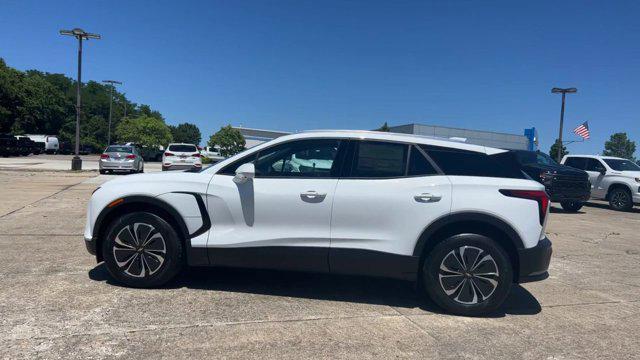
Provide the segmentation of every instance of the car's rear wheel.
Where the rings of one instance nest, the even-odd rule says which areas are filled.
[[[609,195],[609,202],[610,206],[613,210],[622,211],[629,211],[633,206],[633,202],[631,193],[626,189],[620,187],[613,189]]]
[[[564,211],[565,210],[567,212],[576,212],[580,210],[582,208],[583,204],[582,202],[561,202],[561,205]]]
[[[101,174],[105,174],[108,172],[105,170],[99,170],[99,173]]]
[[[157,287],[166,283],[175,277],[183,267],[182,245],[177,233],[166,221],[157,215],[145,212],[137,212],[125,215],[113,222],[110,226],[102,245],[102,253],[109,273],[119,282],[127,286],[144,288]]]
[[[476,234],[459,234],[448,238],[436,245],[426,257],[423,264],[422,275],[423,286],[427,294],[435,303],[448,312],[455,314],[469,316],[476,316],[490,313],[498,309],[506,298],[510,290],[513,277],[513,270],[507,254],[495,241],[485,236]]]

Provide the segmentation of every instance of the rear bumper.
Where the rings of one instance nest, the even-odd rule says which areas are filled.
[[[202,167],[201,164],[195,165],[197,164],[179,164],[167,165],[163,164],[162,166],[162,170],[164,171],[175,170],[188,170],[196,168],[199,169]]]
[[[103,161],[101,160],[99,163],[99,169],[102,170],[134,170],[135,168],[135,161],[117,161],[119,162]]]
[[[519,277],[516,282],[523,283],[543,280],[548,277],[548,270],[552,253],[552,244],[550,240],[545,237],[533,248],[522,249],[518,249],[519,261]]]

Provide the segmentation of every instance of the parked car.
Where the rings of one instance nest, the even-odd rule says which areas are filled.
[[[202,167],[201,155],[196,146],[192,144],[178,143],[171,143],[167,148],[163,155],[162,162],[162,171],[173,170],[186,170],[201,169]]]
[[[142,147],[141,146],[140,151],[145,161],[152,161],[161,162],[164,152],[164,147],[160,146],[156,146],[158,147]]]
[[[13,135],[7,134],[0,134],[0,156],[4,157],[17,155],[19,152],[18,148],[17,139]]]
[[[194,266],[225,266],[280,269],[389,277],[417,282],[433,301],[449,312],[466,315],[478,315],[496,310],[505,300],[513,283],[542,280],[546,277],[551,255],[551,242],[544,236],[549,200],[542,185],[527,178],[509,153],[504,150],[413,135],[358,131],[323,131],[287,135],[259,145],[197,172],[149,174],[109,181],[95,191],[89,202],[84,237],[88,251],[104,262],[111,276],[128,287],[159,287],[175,277],[185,263]],[[311,154],[323,154],[318,163],[332,162],[329,170],[324,166],[285,166],[298,154],[304,154],[305,161],[314,164]]]
[[[59,147],[59,141],[56,135],[45,135],[27,134],[26,136],[35,142],[44,143],[44,152],[50,154],[58,153]]]
[[[624,211],[631,210],[634,204],[640,203],[640,167],[632,161],[624,158],[593,155],[565,155],[561,162],[562,164],[586,171],[589,175],[591,186],[591,199],[607,200],[611,208],[615,210]]]
[[[220,149],[217,147],[213,147],[207,146],[200,152],[202,156],[212,160],[214,163],[226,159],[220,153]]]
[[[520,165],[522,170],[526,173],[534,180],[543,184],[552,202],[559,202],[564,210],[570,212],[577,212],[590,197],[590,190],[589,175],[584,171],[559,164],[548,155],[539,151],[511,150]]]
[[[121,172],[140,173],[144,172],[144,160],[140,155],[138,150],[135,146],[119,145],[111,145],[106,148],[99,161],[99,170],[101,174],[105,174],[108,172]]]

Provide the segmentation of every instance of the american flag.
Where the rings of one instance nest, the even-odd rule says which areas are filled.
[[[577,135],[585,139],[589,139],[590,135],[589,131],[588,122],[585,121],[585,122],[574,129],[573,132]]]

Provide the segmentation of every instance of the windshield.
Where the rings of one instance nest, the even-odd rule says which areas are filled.
[[[629,160],[619,159],[603,159],[607,164],[610,167],[614,170],[619,171],[640,171],[640,167],[636,164]]]
[[[132,153],[132,148],[128,146],[109,146],[105,151],[105,153],[112,153],[116,152],[123,153]]]
[[[516,155],[518,160],[521,164],[534,164],[553,165],[557,165],[557,162],[553,160],[550,156],[546,154],[541,152],[527,151],[516,151]]]
[[[193,145],[170,145],[168,149],[168,151],[179,152],[197,152],[197,148]]]

